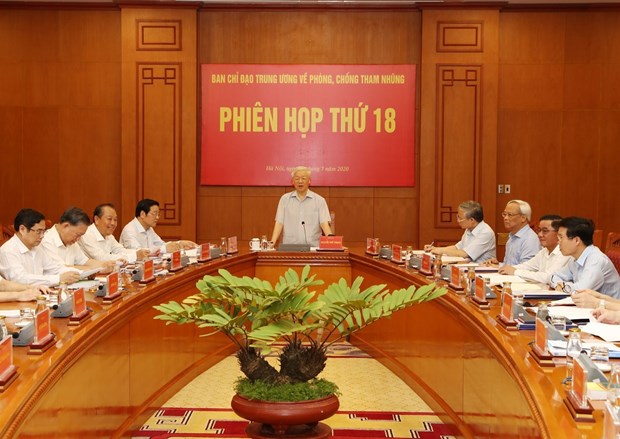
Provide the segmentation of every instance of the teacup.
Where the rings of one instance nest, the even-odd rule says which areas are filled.
[[[252,238],[249,242],[249,247],[251,251],[257,251],[261,250],[260,240],[257,238]]]

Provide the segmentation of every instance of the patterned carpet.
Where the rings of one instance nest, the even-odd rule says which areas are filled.
[[[382,365],[351,345],[343,343],[331,346],[326,369],[320,376],[338,384],[342,393],[339,412],[323,422],[332,428],[334,438],[404,438],[445,439],[454,438],[457,433],[453,426],[444,424],[411,389]],[[203,438],[218,437],[234,439],[247,437],[244,432],[247,422],[234,414],[230,408],[233,382],[240,374],[234,357],[229,357],[202,374],[184,388],[151,417],[143,427],[132,435],[133,439]]]

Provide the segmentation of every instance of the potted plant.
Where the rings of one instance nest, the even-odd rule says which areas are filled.
[[[205,336],[222,332],[239,348],[236,355],[244,378],[237,381],[232,407],[238,415],[260,424],[250,424],[248,432],[253,438],[268,435],[300,434],[299,428],[312,429],[322,438],[320,431],[324,426],[318,422],[332,415],[338,408],[338,390],[335,384],[317,378],[324,368],[327,360],[326,351],[328,346],[382,318],[388,317],[395,311],[437,298],[447,291],[432,284],[418,288],[413,286],[389,292],[384,284],[362,287],[363,277],[357,277],[349,286],[344,278],[329,286],[316,297],[313,288],[324,283],[310,274],[310,266],[305,266],[299,275],[294,269],[288,269],[274,286],[267,281],[256,278],[234,276],[226,270],[219,270],[219,276],[208,275],[196,283],[199,292],[178,303],[174,301],[154,307],[162,313],[154,317],[170,324],[194,323],[206,329]],[[278,354],[279,370],[267,361],[266,355],[283,342]],[[314,405],[317,413],[308,420],[300,420],[299,412],[306,413],[310,411],[309,405]],[[264,401],[272,401],[278,408],[264,408]],[[284,418],[279,420],[269,416],[274,413]]]

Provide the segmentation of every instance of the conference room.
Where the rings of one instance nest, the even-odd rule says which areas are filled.
[[[187,383],[235,352],[223,337],[198,338],[198,328],[157,322],[153,306],[193,294],[198,278],[224,268],[237,275],[260,276],[274,283],[287,268],[309,265],[327,282],[362,275],[369,283],[386,283],[391,288],[426,285],[433,280],[411,267],[367,254],[369,237],[383,245],[422,250],[425,245],[450,246],[462,239],[457,206],[467,199],[484,205],[484,220],[495,232],[498,261],[503,260],[509,235],[502,215],[509,200],[526,200],[532,208],[532,227],[545,213],[593,219],[596,246],[609,255],[618,244],[620,209],[617,193],[620,50],[620,7],[615,2],[541,1],[298,1],[294,2],[55,0],[0,2],[0,130],[3,146],[1,223],[4,242],[15,233],[14,218],[21,209],[32,208],[44,214],[49,230],[69,207],[77,206],[90,215],[98,204],[112,203],[118,216],[117,240],[143,198],[159,201],[155,232],[165,241],[220,245],[223,238],[236,244],[239,252],[190,266],[149,283],[132,282],[132,292],[108,303],[86,291],[85,301],[91,317],[70,326],[70,316],[50,319],[56,343],[40,354],[28,354],[28,347],[12,346],[16,376],[0,394],[2,437],[129,437]],[[566,404],[565,365],[540,366],[529,352],[534,330],[510,331],[498,323],[501,295],[489,301],[488,311],[448,286],[445,296],[405,311],[351,336],[350,342],[389,369],[461,437],[602,437],[605,410],[596,404],[590,421],[576,420]],[[250,251],[251,240],[265,236],[272,242],[280,199],[298,188],[291,173],[297,165],[309,167],[308,191],[328,205],[330,238],[341,237],[345,251],[296,252]],[[308,239],[310,219],[305,215],[294,220],[298,236]],[[285,230],[273,244],[275,249],[284,241]]]

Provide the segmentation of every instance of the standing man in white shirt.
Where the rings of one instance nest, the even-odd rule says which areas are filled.
[[[81,208],[71,207],[64,212],[60,218],[59,222],[46,231],[43,239],[41,245],[47,252],[50,257],[55,258],[66,266],[73,267],[79,270],[91,270],[99,268],[104,272],[110,272],[114,266],[114,261],[97,261],[86,256],[79,246],[78,242],[87,229],[90,223],[90,218]]]
[[[197,247],[196,243],[186,240],[175,241],[166,243],[158,236],[154,229],[159,219],[160,212],[159,203],[151,199],[143,199],[138,202],[135,211],[135,218],[124,227],[120,237],[120,242],[125,248],[134,249],[141,249],[148,248],[151,254],[156,255],[162,253],[170,253],[182,249],[189,249]]]
[[[282,244],[303,244],[318,247],[322,230],[324,235],[331,235],[330,214],[326,201],[323,197],[309,190],[311,182],[311,171],[308,167],[298,166],[291,173],[291,182],[296,190],[283,195],[280,199],[277,209],[274,227],[271,240],[275,244],[283,231]]]
[[[540,242],[543,248],[531,259],[515,266],[505,265],[499,269],[499,274],[516,275],[528,280],[545,284],[549,284],[552,275],[567,265],[572,258],[569,256],[562,255],[558,242],[557,232],[562,216],[550,214],[542,216],[539,221],[537,234]]]
[[[127,249],[120,244],[116,239],[113,234],[118,224],[118,217],[114,205],[110,203],[99,204],[94,210],[93,217],[93,222],[79,241],[79,245],[86,255],[91,258],[102,261],[112,261],[133,262],[147,258],[150,252],[148,249]]]
[[[496,245],[495,234],[491,227],[484,220],[483,209],[480,203],[473,201],[465,201],[458,206],[457,210],[456,219],[461,228],[465,230],[460,241],[455,245],[444,247],[434,247],[430,245],[425,246],[424,250],[437,254],[467,258],[476,263],[480,263],[495,258],[496,254]]]
[[[0,273],[5,279],[30,285],[38,285],[53,286],[62,283],[70,284],[78,281],[80,277],[78,270],[67,267],[56,259],[49,256],[47,252],[40,246],[45,232],[45,215],[33,209],[22,209],[17,214],[14,221],[15,235],[0,247]]]

